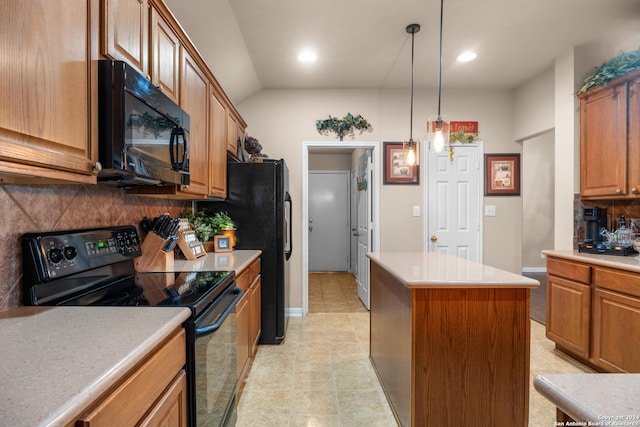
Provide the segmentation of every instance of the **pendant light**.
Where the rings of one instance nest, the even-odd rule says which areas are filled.
[[[442,152],[449,144],[449,122],[447,117],[441,115],[442,72],[442,59],[443,45],[442,41],[443,37],[443,4],[444,0],[441,0],[440,21],[440,34],[439,57],[438,91],[438,101],[437,116],[430,117],[428,121],[427,127],[431,149],[438,153]]]
[[[406,32],[412,35],[411,54],[411,83],[410,106],[410,136],[409,140],[403,143],[403,150],[406,164],[410,166],[416,165],[418,162],[418,156],[417,149],[418,141],[414,141],[412,137],[413,123],[413,107],[414,85],[414,45],[415,33],[420,31],[420,24],[411,24],[406,27]]]

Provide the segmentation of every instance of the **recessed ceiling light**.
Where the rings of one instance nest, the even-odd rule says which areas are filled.
[[[457,57],[457,61],[460,62],[468,62],[474,60],[477,56],[478,55],[474,52],[470,51],[466,51],[461,54]]]
[[[317,54],[313,51],[309,49],[305,49],[298,54],[297,58],[299,62],[306,63],[312,63],[316,61],[317,59]]]

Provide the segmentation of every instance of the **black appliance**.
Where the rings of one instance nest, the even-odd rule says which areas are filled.
[[[236,224],[236,249],[262,249],[261,262],[261,331],[260,344],[280,344],[285,337],[286,321],[285,311],[289,284],[289,259],[292,253],[292,200],[289,193],[288,178],[288,169],[284,160],[265,159],[262,163],[245,162],[227,163],[227,186],[228,196],[225,202],[200,201],[196,202],[196,210],[210,212],[227,211]]]
[[[141,255],[140,242],[135,226],[119,227],[26,234],[22,236],[23,264],[23,292],[25,305],[51,306],[56,305],[83,306],[125,306],[188,307],[193,315],[184,324],[186,333],[187,415],[190,426],[210,426],[235,425],[237,414],[236,401],[237,366],[235,306],[243,291],[235,286],[235,273],[230,271],[168,272],[135,272],[133,259]]]
[[[584,206],[583,209],[583,219],[585,223],[585,237],[583,241],[585,243],[598,243],[603,241],[599,231],[603,228],[607,229],[607,211],[605,208],[591,207]]]
[[[188,140],[190,125],[189,115],[149,81],[124,61],[98,60],[99,158],[102,168],[98,175],[98,181],[115,183],[119,186],[189,184]]]

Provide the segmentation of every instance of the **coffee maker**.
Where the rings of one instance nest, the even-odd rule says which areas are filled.
[[[602,237],[600,233],[600,230],[607,227],[607,208],[589,207],[584,206],[583,209],[583,219],[585,223],[585,235],[583,243],[598,243],[602,242]]]

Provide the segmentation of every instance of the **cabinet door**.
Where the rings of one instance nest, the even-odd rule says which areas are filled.
[[[181,106],[190,115],[189,159],[190,185],[181,187],[181,192],[202,197],[208,195],[209,179],[208,155],[209,151],[208,132],[209,117],[208,113],[209,91],[208,81],[199,66],[184,48],[182,54],[181,76],[180,81]]]
[[[585,96],[581,99],[581,115],[580,154],[581,186],[580,193],[582,197],[598,197],[607,196],[616,197],[625,196],[628,190],[627,185],[627,86],[625,82]]]
[[[0,172],[62,180],[72,182],[96,183],[93,167],[97,157],[96,127],[92,127],[92,114],[98,113],[94,107],[95,98],[89,95],[97,90],[92,77],[92,44],[91,29],[97,31],[97,21],[94,26],[89,12],[98,5],[93,0],[45,1],[26,0],[22,1],[5,1],[0,3],[0,134]]]
[[[125,61],[136,68],[145,76],[149,75],[148,55],[149,35],[149,6],[147,0],[103,0],[102,37],[104,55],[113,59]]]
[[[554,341],[560,346],[584,358],[588,358],[589,354],[590,314],[591,307],[590,286],[563,279],[552,275],[547,275],[547,315],[546,334],[548,338]]]
[[[250,327],[249,336],[251,347],[251,355],[255,354],[260,336],[261,332],[261,278],[259,275],[249,290],[250,306]]]
[[[166,391],[159,399],[151,411],[138,425],[140,427],[152,427],[156,426],[169,427],[186,427],[187,423],[186,404],[186,375],[184,370],[182,370]]]
[[[593,341],[593,355],[592,362],[610,372],[621,372],[640,373],[640,298],[596,288],[594,294]]]
[[[236,306],[237,347],[237,362],[239,385],[238,389],[241,390],[248,365],[250,344],[248,334],[249,330],[250,316],[248,306],[249,297],[245,294],[241,299]]]
[[[218,99],[213,89],[210,94],[209,104],[210,126],[209,130],[210,140],[210,180],[209,195],[213,196],[226,198],[227,189],[226,174],[226,149],[227,139],[227,112],[223,105]]]
[[[238,132],[237,133],[238,124],[235,118],[229,112],[227,120],[227,151],[235,157],[238,157],[238,142],[237,138]]]
[[[640,196],[640,77],[629,81],[628,96],[628,146],[629,160],[628,165],[629,171],[629,183],[631,195],[635,197]]]
[[[151,7],[151,63],[152,65],[151,80],[154,85],[159,87],[164,93],[176,103],[180,103],[179,92],[180,40],[169,25],[156,9]]]

